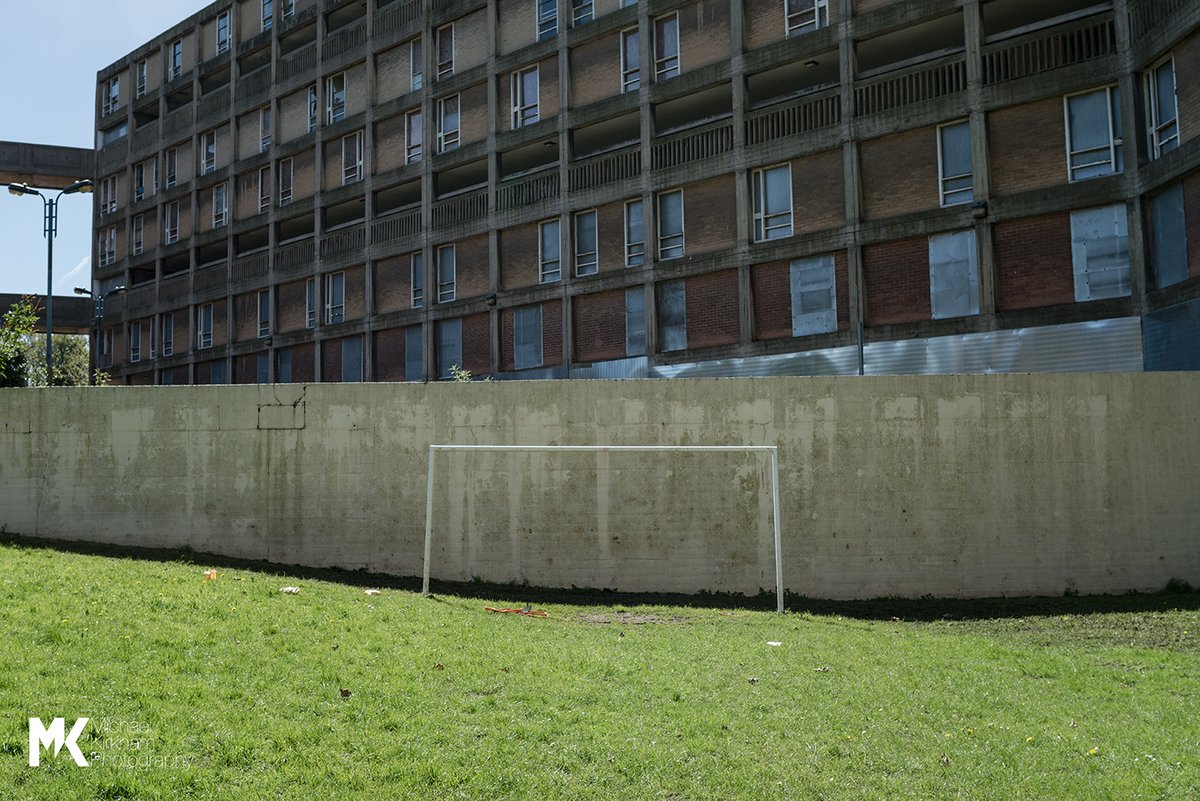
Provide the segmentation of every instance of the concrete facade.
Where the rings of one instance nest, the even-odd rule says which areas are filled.
[[[1193,373],[745,379],[343,385],[9,390],[0,392],[0,526],[9,533],[144,546],[184,546],[238,557],[419,575],[422,570],[427,444],[744,444],[779,445],[785,585],[789,591],[815,597],[1050,595],[1160,589],[1172,577],[1200,584],[1200,411],[1200,377]],[[773,587],[769,467],[761,455],[554,454],[441,454],[435,471],[433,577],[646,591],[752,593]]]
[[[613,374],[635,358],[646,375],[731,360],[767,361],[779,356],[868,350],[874,345],[975,340],[1033,342],[1054,325],[1072,325],[1079,341],[1043,369],[1141,369],[1093,334],[1200,300],[1200,61],[1200,6],[1184,0],[963,0],[805,0],[454,0],[219,0],[99,72],[95,281],[102,288],[124,283],[130,292],[109,305],[101,364],[127,383],[275,381],[434,380],[458,362],[477,374],[533,377]],[[772,186],[771,235],[758,231],[755,185],[763,171],[791,170]],[[832,259],[834,278],[814,267],[805,284],[766,279],[814,259]],[[642,204],[641,256],[631,262],[625,217],[629,202]],[[814,302],[832,307],[820,323],[793,324]],[[527,346],[518,360],[509,331],[519,313]],[[1081,218],[1102,208],[1112,217],[1106,227]],[[954,259],[930,255],[958,236]],[[547,256],[542,234],[548,224],[559,253]],[[614,303],[614,294],[641,291],[641,302]],[[263,311],[238,299],[265,291]],[[1140,350],[1140,335],[1130,332],[1122,344]]]

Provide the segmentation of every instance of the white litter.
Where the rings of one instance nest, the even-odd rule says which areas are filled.
[[[290,586],[281,588],[280,592],[288,594],[296,595],[300,594],[301,591],[299,587]]]
[[[366,596],[377,596],[381,594],[381,591],[376,589],[368,589],[364,591]]]
[[[782,643],[777,641],[768,641],[766,645],[776,647],[781,646]]]

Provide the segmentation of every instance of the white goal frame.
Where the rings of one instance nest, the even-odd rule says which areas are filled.
[[[778,469],[778,447],[773,445],[710,445],[683,446],[645,445],[473,445],[429,444],[428,456],[427,490],[426,499],[422,595],[430,596],[430,574],[432,549],[432,521],[435,453],[443,451],[581,452],[734,452],[767,453],[770,458],[772,507],[773,511],[775,576],[778,613],[784,611],[784,594],[782,568],[780,504]]]

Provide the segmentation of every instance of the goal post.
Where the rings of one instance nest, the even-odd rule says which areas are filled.
[[[773,527],[775,580],[778,612],[784,612],[784,594],[782,569],[778,447],[773,445],[588,445],[473,445],[429,444],[428,456],[427,491],[426,497],[422,593],[425,597],[430,595],[431,560],[432,556],[432,523],[435,465],[435,454],[440,451],[580,452],[729,452],[764,453],[769,456]]]

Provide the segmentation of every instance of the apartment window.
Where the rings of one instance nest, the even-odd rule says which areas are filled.
[[[619,7],[622,8],[631,6],[635,6],[637,4],[637,0],[620,0]]]
[[[132,255],[139,255],[143,252],[144,242],[144,215],[138,214],[133,217],[132,222],[132,236],[131,249]]]
[[[216,33],[215,52],[219,55],[228,51],[230,46],[230,31],[231,13],[227,11],[220,14],[217,19],[216,28]]]
[[[211,348],[213,344],[213,303],[207,303],[200,306],[197,328],[197,348],[202,349]]]
[[[308,88],[308,132],[312,132],[316,129],[317,123],[317,111],[318,107],[317,92],[317,88],[313,86]]]
[[[135,165],[133,169],[134,199],[135,202],[140,201],[145,197],[145,163],[143,162]]]
[[[116,227],[115,226],[104,229],[100,233],[98,239],[99,262],[102,267],[110,265],[116,262]]]
[[[261,0],[261,30],[265,31],[271,28],[273,23],[273,0]]]
[[[361,335],[341,339],[341,382],[361,382],[363,378],[363,352]]]
[[[227,191],[227,185],[223,183],[213,187],[212,194],[212,227],[216,228],[226,225],[228,214]]]
[[[645,237],[643,211],[643,200],[637,199],[626,202],[624,208],[625,252],[625,261],[626,267],[642,266],[645,262]]]
[[[1123,139],[1121,134],[1119,89],[1115,85],[1102,89],[1069,96],[1064,99],[1066,120],[1069,180],[1076,181],[1123,172]]]
[[[288,205],[293,199],[293,158],[287,158],[279,160],[278,167],[279,199],[279,205],[282,206]]]
[[[260,109],[260,152],[264,152],[269,148],[272,143],[273,117],[272,110],[270,106]]]
[[[1127,215],[1124,203],[1110,206],[1071,212],[1072,255],[1076,301],[1084,301],[1105,298],[1128,296],[1130,292]]]
[[[177,200],[166,205],[164,212],[164,242],[169,245],[179,240],[180,203]]]
[[[459,123],[460,119],[459,112],[459,95],[455,95],[438,100],[438,152],[445,152],[458,147],[460,138]]]
[[[1177,183],[1151,198],[1152,262],[1156,288],[1160,288],[1184,281],[1188,278],[1187,237],[1182,183]]]
[[[829,25],[828,11],[828,0],[785,0],[785,26],[786,36],[791,37],[812,31]]]
[[[1151,157],[1156,159],[1176,149],[1180,142],[1179,124],[1176,100],[1176,86],[1173,56],[1168,56],[1165,60],[1156,65],[1145,76],[1148,107],[1149,133]]]
[[[424,369],[424,357],[422,328],[419,324],[405,329],[405,381],[419,381],[423,379]]]
[[[325,324],[341,323],[344,319],[344,296],[345,280],[344,271],[325,275],[324,295],[325,299]]]
[[[685,282],[682,278],[660,284],[658,312],[661,350],[665,352],[683,350],[687,348],[686,311],[686,295]]]
[[[140,60],[135,67],[136,85],[136,96],[140,97],[146,94],[148,86],[148,60]]]
[[[202,134],[201,139],[201,176],[216,171],[217,149],[217,136],[215,131],[209,131]]]
[[[110,144],[123,138],[128,134],[128,124],[124,121],[112,127],[101,131],[98,136],[101,148],[106,147]]]
[[[333,124],[345,118],[345,98],[346,82],[345,73],[340,73],[326,79],[327,124]]]
[[[265,166],[259,169],[258,176],[258,193],[259,197],[258,210],[260,213],[268,210],[271,204],[271,198],[270,194],[271,184],[270,166]]]
[[[317,284],[315,278],[309,278],[306,282],[306,328],[310,329],[315,328],[317,316]]]
[[[972,202],[973,197],[973,172],[971,152],[971,142],[969,122],[963,121],[940,126],[938,130],[939,175],[941,205],[946,206]]]
[[[342,155],[343,171],[342,184],[346,185],[361,180],[363,173],[363,131],[357,131],[342,138]]]
[[[414,252],[410,258],[410,274],[411,308],[419,308],[423,306],[424,269],[423,260],[423,254],[420,252]]]
[[[119,97],[120,91],[120,79],[119,76],[106,81],[103,89],[102,104],[102,115],[108,115],[118,110],[120,103]]]
[[[409,164],[419,162],[422,157],[423,134],[422,115],[420,108],[407,113],[405,119],[405,162]]]
[[[295,0],[281,0],[280,16],[281,20],[286,20],[293,16],[295,12]]]
[[[558,31],[557,18],[557,0],[537,0],[537,36],[539,41],[555,37]]]
[[[104,330],[100,343],[100,353],[103,358],[102,363],[106,366],[111,366],[111,358],[113,351],[113,337],[114,329],[109,328]]]
[[[456,253],[454,244],[450,244],[437,247],[438,289],[437,303],[442,303],[454,300],[456,291]]]
[[[621,33],[621,92],[636,91],[640,86],[640,53],[639,36],[637,28],[632,28]]]
[[[222,385],[228,383],[227,370],[227,363],[223,358],[210,363],[210,378],[209,383],[213,385]]]
[[[411,80],[410,87],[413,92],[421,89],[423,85],[423,54],[422,41],[419,37],[411,41],[409,46],[410,66],[410,72]]]
[[[160,325],[162,349],[162,357],[168,357],[173,355],[174,317],[174,313],[166,313],[161,316],[160,321]]]
[[[684,253],[684,243],[683,198],[682,189],[658,194],[658,259],[664,260],[682,257]]]
[[[645,291],[643,287],[633,287],[626,290],[625,299],[626,355],[630,357],[646,355],[645,300]]]
[[[572,0],[572,15],[573,25],[576,26],[592,21],[594,14],[594,4],[593,0]]]
[[[438,368],[438,379],[448,379],[453,377],[451,367],[462,367],[462,319],[443,320],[437,324]]]
[[[517,71],[511,74],[510,88],[511,106],[511,124],[514,129],[537,122],[539,118],[539,76],[538,65]]]
[[[279,349],[276,354],[276,382],[283,384],[292,382],[292,357],[291,349]]]
[[[539,223],[539,253],[540,283],[546,283],[559,280],[561,276],[561,249],[560,226],[558,220],[549,220]]]
[[[171,188],[175,186],[177,181],[178,167],[178,148],[171,148],[166,151],[165,158],[165,184],[166,188]]]
[[[117,208],[116,197],[117,179],[114,175],[101,180],[100,205],[101,214],[109,214],[115,212]]]
[[[598,270],[597,213],[594,209],[574,214],[574,258],[576,275],[588,275],[595,274]]]
[[[263,338],[271,336],[271,313],[270,290],[259,290],[257,294],[258,328],[258,337]]]
[[[454,27],[452,23],[438,28],[435,32],[435,50],[437,59],[436,74],[438,79],[453,75],[455,68],[455,50]]]
[[[141,333],[142,325],[141,320],[130,324],[129,352],[131,363],[141,362]]]
[[[979,314],[979,282],[976,240],[974,229],[932,236],[928,240],[931,309],[933,319],[942,319],[975,315]]]
[[[679,36],[678,13],[655,19],[654,28],[655,80],[662,80],[677,77],[680,73]]]
[[[790,263],[790,283],[792,335],[798,337],[835,331],[837,327],[834,257],[828,254],[820,256],[795,260]]]
[[[172,80],[181,76],[183,69],[183,45],[182,38],[172,43],[169,48],[168,65],[168,80]]]
[[[791,171],[790,165],[786,164],[754,171],[752,175],[753,190],[754,240],[760,242],[789,237],[793,234]]]
[[[514,366],[517,370],[540,367],[543,361],[541,305],[536,305],[514,309]]]

